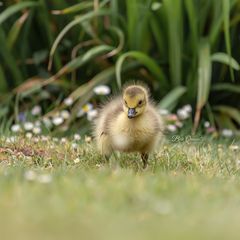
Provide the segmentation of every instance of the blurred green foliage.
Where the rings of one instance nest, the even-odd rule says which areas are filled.
[[[0,120],[6,126],[16,119],[17,112],[26,110],[36,104],[42,105],[45,111],[52,113],[65,107],[61,104],[62,97],[72,96],[74,104],[71,110],[71,117],[67,124],[72,123],[78,110],[87,102],[93,98],[92,88],[100,84],[110,84],[114,92],[125,82],[132,79],[146,81],[151,88],[155,99],[162,107],[172,110],[182,104],[190,103],[195,110],[194,122],[196,131],[202,116],[210,120],[212,125],[221,128],[237,129],[240,123],[240,76],[239,72],[240,50],[239,46],[240,10],[240,2],[236,0],[124,0],[99,0],[87,1],[56,0],[14,1],[9,0],[1,2],[0,11]]]

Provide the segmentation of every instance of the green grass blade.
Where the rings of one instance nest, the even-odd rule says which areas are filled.
[[[136,48],[136,26],[137,22],[138,6],[138,1],[136,0],[132,0],[130,1],[126,1],[127,15],[127,26],[128,36],[129,48],[135,50]]]
[[[159,102],[158,107],[162,109],[166,109],[171,110],[177,105],[178,101],[183,95],[186,91],[186,87],[180,86],[173,89]]]
[[[119,7],[118,2],[120,1],[116,0],[111,0],[110,4],[112,12],[113,12],[112,18],[112,22],[114,26],[118,26],[118,18],[116,16],[119,12]]]
[[[224,33],[226,48],[229,58],[229,62],[231,62],[231,56],[232,56],[231,52],[231,48],[230,31],[230,26],[229,22],[230,14],[230,1],[228,0],[222,0],[223,10],[224,28]],[[230,69],[230,72],[231,80],[234,81],[234,75],[233,70],[231,65],[229,65]]]
[[[172,84],[173,86],[177,86],[181,85],[182,77],[182,23],[182,16],[181,1],[171,0],[165,0],[164,5],[166,10],[168,26],[168,31],[169,51],[169,55],[170,73]]]
[[[141,52],[135,51],[131,51],[121,55],[118,59],[116,65],[116,77],[118,86],[120,89],[122,84],[121,75],[122,65],[126,58],[131,57],[136,59],[147,68],[149,69],[149,70],[155,77],[159,82],[159,83],[163,89],[166,89],[167,83],[166,77],[161,69],[153,59],[147,55]]]
[[[11,16],[20,11],[26,8],[35,7],[39,5],[39,3],[38,2],[30,1],[26,1],[24,2],[20,2],[9,7],[4,11],[0,14],[0,24],[1,24],[7,19]]]
[[[192,47],[192,51],[193,50],[195,54],[197,54],[198,46],[198,34],[199,36],[198,29],[198,22],[196,10],[194,5],[194,1],[190,0],[185,0],[184,2],[187,12],[190,28],[191,33],[190,35]]]
[[[211,91],[229,91],[235,93],[240,93],[240,85],[228,83],[218,83],[214,84],[211,88]]]
[[[240,124],[240,110],[236,108],[228,106],[222,105],[217,106],[213,107],[214,110],[222,113],[229,116],[230,117],[238,123],[236,124]]]
[[[204,106],[208,99],[209,91],[211,80],[211,67],[210,48],[209,43],[207,39],[202,39],[202,40],[199,51],[199,58],[198,77],[198,87],[197,104],[197,108],[201,108]]]
[[[216,53],[212,55],[211,58],[212,61],[217,62],[223,63],[227,65],[231,66],[231,68],[238,71],[240,70],[240,66],[236,60],[232,57],[225,53]]]
[[[80,11],[88,9],[93,7],[93,2],[89,2],[86,1],[82,2],[81,2],[66,8],[61,10],[52,10],[51,13],[55,15],[63,15],[75,13]]]
[[[4,71],[2,66],[0,63],[0,93],[6,92],[8,88],[7,80],[6,80]]]
[[[168,56],[168,52],[166,46],[166,42],[167,40],[165,35],[166,35],[162,28],[159,27],[159,25],[158,18],[156,16],[152,16],[150,20],[150,25],[152,32],[153,35],[156,42],[156,44],[158,48],[158,53],[161,58],[163,61],[167,61]]]
[[[47,46],[51,46],[52,45],[54,41],[54,37],[55,37],[51,28],[51,20],[49,14],[48,6],[45,0],[39,0],[40,7],[38,13],[37,11],[37,15],[38,21],[41,26],[41,27],[39,30],[43,36],[45,36],[44,40],[46,39]],[[58,55],[58,51],[53,58],[56,69],[59,70],[61,67],[62,66],[59,54]]]
[[[14,24],[10,30],[8,34],[7,41],[8,46],[10,50],[12,49],[17,40],[23,26],[29,15],[29,12],[25,12]]]
[[[210,51],[210,47],[208,39],[202,39],[200,43],[199,53],[198,74],[198,91],[197,98],[196,111],[195,115],[193,132],[195,132],[198,126],[201,114],[201,111],[208,99],[210,89],[211,79],[211,71],[212,69]]]
[[[105,45],[101,45],[92,48],[86,52],[83,56],[80,56],[75,59],[74,59],[65,66],[66,69],[68,69],[67,72],[70,72],[81,66],[84,62],[85,63],[90,60],[93,59],[98,56],[107,52],[111,51],[114,48],[111,46]]]
[[[52,59],[57,47],[62,39],[67,33],[71,28],[85,21],[93,18],[97,16],[103,16],[111,13],[110,11],[104,10],[100,10],[96,12],[94,11],[92,11],[72,21],[64,27],[64,28],[59,34],[55,40],[50,51],[50,56],[48,69],[52,68],[51,67]]]
[[[20,70],[18,67],[16,60],[8,48],[6,38],[2,28],[0,26],[0,57],[1,55],[3,60],[4,58],[4,61],[9,69],[11,74],[13,77],[14,81],[14,85],[19,85],[23,80],[23,78]]]
[[[50,83],[57,79],[65,74],[69,73],[80,67],[84,64],[102,54],[107,53],[105,52],[109,52],[114,48],[111,46],[105,45],[102,45],[91,48],[90,50],[89,50],[83,55],[76,58],[72,60],[68,63],[61,69],[52,77],[44,82],[43,85],[49,84]]]

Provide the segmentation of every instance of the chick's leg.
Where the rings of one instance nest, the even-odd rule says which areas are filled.
[[[148,153],[141,153],[141,157],[143,162],[143,168],[145,169],[147,167],[148,163],[148,155],[149,157]]]
[[[106,161],[108,161],[112,153],[112,148],[109,136],[107,134],[103,133],[102,133],[98,140],[98,145],[97,143],[98,151],[99,149],[101,155],[103,156]]]

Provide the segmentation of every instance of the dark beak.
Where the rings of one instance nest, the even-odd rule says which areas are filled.
[[[136,113],[135,109],[133,108],[129,108],[128,111],[128,118],[130,119],[135,117]]]

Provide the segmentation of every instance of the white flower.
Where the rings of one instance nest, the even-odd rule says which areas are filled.
[[[13,126],[12,124],[11,131],[13,132],[17,132],[21,131],[21,126],[18,124],[14,124]]]
[[[16,141],[16,137],[12,136],[11,137],[7,137],[6,140],[7,143],[14,143]]]
[[[30,170],[29,170],[24,173],[24,178],[29,181],[34,181],[36,179],[37,175],[34,171]]]
[[[34,124],[35,126],[40,127],[41,125],[41,123],[38,119]]]
[[[41,140],[45,142],[49,140],[49,137],[43,135],[42,137],[41,135]]]
[[[179,109],[177,112],[177,114],[179,118],[179,119],[184,120],[188,118],[189,117],[189,113],[184,109]]]
[[[74,163],[79,163],[80,161],[79,157],[78,159],[77,157],[74,161]]]
[[[31,131],[33,129],[34,125],[32,122],[28,122],[24,123],[24,129],[27,131]]]
[[[211,127],[210,126],[210,122],[209,121],[205,121],[204,123],[204,127],[207,128]]]
[[[77,114],[78,119],[79,118],[81,117],[86,113],[82,110],[84,109],[80,109]]]
[[[77,117],[81,117],[86,113],[93,109],[93,105],[90,103],[85,104],[79,111],[78,110]]]
[[[64,99],[64,104],[67,106],[71,106],[73,103],[73,99],[71,97],[67,97],[69,98]]]
[[[57,126],[62,124],[64,121],[65,120],[61,117],[54,117],[52,120],[53,124]]]
[[[52,123],[49,118],[45,117],[44,116],[43,121],[44,124],[47,128],[51,128],[52,127]]]
[[[94,110],[89,110],[91,111],[87,112],[87,118],[90,122],[91,121],[96,118],[98,113],[96,109],[92,109]]]
[[[175,124],[177,127],[182,128],[183,127],[183,123],[179,121],[178,120]]]
[[[31,111],[31,114],[35,116],[38,115],[40,115],[42,111],[42,110],[41,106],[37,105],[33,107]]]
[[[190,104],[188,104],[184,106],[183,105],[182,109],[189,113],[193,112],[192,111],[192,108]]]
[[[38,143],[40,139],[38,137],[34,137],[33,139],[34,143]]]
[[[38,182],[41,183],[42,183],[46,184],[51,182],[52,180],[52,176],[48,174],[42,174],[43,175],[39,175],[37,178]]]
[[[106,95],[110,94],[111,90],[110,89],[107,85],[98,85],[100,86],[96,86],[93,90],[95,94],[100,95]]]
[[[159,113],[164,116],[169,114],[169,111],[166,109],[161,109],[160,108]]]
[[[233,135],[233,131],[229,129],[223,129],[222,132],[222,136],[227,137],[232,137]]]
[[[36,134],[40,134],[41,132],[41,128],[39,127],[34,127],[33,129],[33,133]]]
[[[73,149],[77,149],[78,145],[76,143],[72,143],[72,145],[71,145]]]
[[[230,150],[235,151],[239,149],[239,146],[237,145],[230,145],[229,148]]]
[[[64,119],[68,119],[70,116],[70,115],[69,111],[65,110],[63,110],[60,112],[60,116]]]
[[[177,127],[175,125],[171,124],[170,124],[168,125],[167,126],[167,130],[171,132],[176,132],[177,131]]]
[[[59,139],[55,137],[52,139],[54,142],[58,142],[59,140]]]
[[[82,138],[81,137],[79,134],[74,134],[74,140],[78,141]]]
[[[67,141],[67,139],[65,138],[61,138],[61,143],[66,143]]]
[[[33,134],[31,132],[27,132],[26,135],[27,138],[30,139],[32,138]]]

